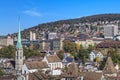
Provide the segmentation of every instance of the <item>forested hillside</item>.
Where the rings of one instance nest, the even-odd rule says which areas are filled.
[[[52,32],[56,32],[60,33],[69,32],[67,33],[71,32],[71,33],[78,29],[78,27],[82,27],[83,28],[87,26],[85,25],[91,24],[89,25],[93,24],[91,25],[95,24],[95,21],[98,25],[102,23],[100,22],[105,22],[107,21],[108,23],[112,21],[115,21],[116,22],[120,20],[120,14],[99,14],[101,15],[96,15],[83,17],[75,19],[62,20],[48,23],[39,24],[36,26],[34,26],[30,28],[26,29],[23,31],[22,32],[22,37],[25,38],[29,38],[29,31],[32,31],[36,33],[37,34],[37,38],[40,36],[43,31],[45,32],[49,31]],[[16,36],[16,33],[13,33],[15,34],[11,34],[14,36]]]

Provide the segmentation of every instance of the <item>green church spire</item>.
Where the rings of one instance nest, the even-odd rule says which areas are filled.
[[[18,29],[18,35],[16,48],[22,48],[21,40],[21,36],[20,27],[20,20],[19,18]]]

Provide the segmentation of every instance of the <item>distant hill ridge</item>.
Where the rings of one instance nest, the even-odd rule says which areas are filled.
[[[28,38],[29,34],[29,31],[33,31],[33,32],[37,33],[37,37],[41,35],[39,34],[44,31],[46,32],[47,31],[57,31],[55,32],[61,31],[65,32],[65,31],[61,29],[60,29],[62,25],[63,27],[63,24],[68,24],[72,27],[74,27],[74,24],[83,23],[91,23],[101,21],[109,21],[110,22],[111,21],[120,20],[120,14],[100,14],[98,15],[89,16],[73,19],[63,20],[52,22],[40,24],[36,26],[34,26],[30,28],[26,29],[22,31],[22,35],[24,38]],[[15,34],[11,34],[14,36],[16,36],[16,33],[13,33]]]

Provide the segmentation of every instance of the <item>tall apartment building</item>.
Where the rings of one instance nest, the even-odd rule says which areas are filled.
[[[32,41],[32,31],[30,31],[30,41]]]
[[[116,25],[105,25],[104,28],[104,37],[107,38],[113,38],[114,35],[115,37],[118,33],[118,26]]]
[[[30,41],[36,40],[36,33],[35,33],[31,31],[30,32]]]

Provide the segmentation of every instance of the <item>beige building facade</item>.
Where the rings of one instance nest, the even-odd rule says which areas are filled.
[[[13,38],[12,38],[8,36],[7,38],[1,38],[0,41],[0,48],[2,48],[4,46],[13,45]]]

